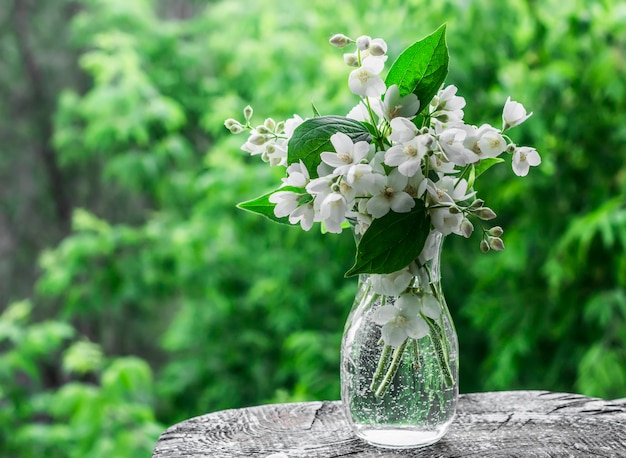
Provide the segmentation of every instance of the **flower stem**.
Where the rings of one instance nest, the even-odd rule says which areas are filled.
[[[376,387],[380,382],[381,377],[382,378],[385,367],[386,367],[391,356],[391,345],[385,345],[380,356],[377,367],[372,379],[370,386],[370,390],[374,391]]]
[[[413,347],[413,353],[414,359],[413,366],[414,370],[418,370],[421,366],[419,358],[419,347],[418,343],[416,339],[412,339]]]
[[[399,367],[402,356],[407,345],[409,339],[407,338],[401,345],[394,349],[391,364],[378,388],[375,392],[375,396],[379,398],[383,396],[387,390]]]
[[[451,370],[449,364],[449,358],[446,345],[444,345],[444,334],[438,323],[434,320],[428,317],[422,315],[429,327],[431,331],[429,335],[439,362],[443,375],[446,386],[451,387],[454,382]]]

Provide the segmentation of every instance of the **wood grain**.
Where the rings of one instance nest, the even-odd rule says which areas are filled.
[[[221,411],[186,420],[167,429],[161,436],[153,452],[153,458],[178,457],[229,457],[264,458],[277,453],[276,458],[390,457],[395,456],[418,457],[470,457],[479,458],[502,457],[626,457],[626,399],[607,401],[580,395],[539,391],[511,391],[468,394],[461,395],[455,420],[447,434],[439,443],[425,448],[399,451],[373,447],[356,438],[350,431],[339,401],[279,404]]]

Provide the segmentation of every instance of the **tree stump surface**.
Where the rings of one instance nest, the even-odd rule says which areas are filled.
[[[275,404],[216,412],[189,419],[168,428],[160,437],[153,452],[153,458],[187,457],[304,458],[365,457],[471,457],[478,458],[501,457],[626,457],[626,398],[610,401],[580,395],[542,391],[510,391],[466,394],[460,396],[456,416],[446,435],[436,444],[419,449],[401,450],[384,449],[372,446],[359,439],[351,432],[339,401]]]

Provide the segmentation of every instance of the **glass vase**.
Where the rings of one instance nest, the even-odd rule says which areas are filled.
[[[405,271],[390,275],[360,275],[355,301],[345,326],[341,350],[341,396],[344,410],[350,425],[356,435],[372,445],[390,448],[414,448],[433,444],[443,437],[453,420],[458,398],[458,342],[456,332],[441,287],[439,263],[443,236],[438,233],[431,233],[424,250],[418,259]],[[408,286],[404,286],[409,275]]]

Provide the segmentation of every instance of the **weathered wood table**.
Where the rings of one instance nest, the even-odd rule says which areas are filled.
[[[399,451],[373,447],[356,438],[350,431],[339,401],[266,405],[257,407],[221,411],[186,420],[167,429],[161,436],[153,452],[153,458],[178,457],[213,457],[279,458],[386,457],[397,456],[420,457],[626,457],[626,399],[609,401],[577,395],[542,391],[511,391],[468,394],[461,395],[455,420],[446,436],[436,444],[425,448]]]

